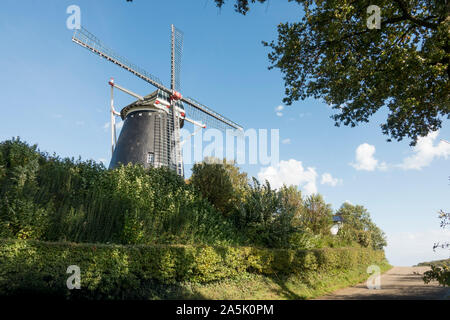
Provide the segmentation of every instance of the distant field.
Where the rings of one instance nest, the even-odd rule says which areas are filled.
[[[438,260],[427,262],[422,262],[416,265],[419,266],[441,266],[445,265],[450,266],[450,258],[448,259]]]

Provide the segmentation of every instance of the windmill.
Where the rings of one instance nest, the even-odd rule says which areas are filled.
[[[171,80],[170,89],[162,84],[160,80],[143,69],[130,62],[107,47],[96,37],[83,27],[74,31],[72,41],[105,59],[121,67],[154,86],[157,90],[148,95],[141,96],[115,83],[113,78],[108,82],[111,87],[111,103],[110,107],[111,119],[111,146],[112,156],[109,168],[115,168],[121,164],[136,163],[141,164],[145,167],[168,167],[176,171],[179,175],[184,176],[184,169],[181,148],[183,143],[180,139],[180,130],[187,121],[197,127],[193,134],[206,127],[214,128],[224,131],[228,129],[237,130],[242,130],[242,127],[202,104],[191,98],[183,97],[180,92],[180,81],[181,61],[183,42],[183,32],[171,25]],[[118,112],[114,109],[114,88],[126,93],[138,99]],[[120,116],[124,122],[119,138],[117,140],[115,118],[116,116]]]

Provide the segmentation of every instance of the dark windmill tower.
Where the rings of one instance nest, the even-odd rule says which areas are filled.
[[[171,30],[171,84],[170,89],[163,85],[161,81],[141,68],[131,63],[102,44],[100,40],[84,28],[76,30],[72,38],[73,41],[130,72],[157,88],[153,93],[143,97],[118,85],[111,79],[109,83],[111,87],[111,131],[112,157],[109,167],[114,168],[121,164],[138,163],[147,168],[165,166],[177,171],[179,175],[184,176],[183,162],[181,149],[180,130],[186,121],[200,128],[210,127],[222,130],[231,129],[242,130],[242,127],[191,98],[183,97],[180,93],[180,72],[183,41],[183,33],[172,25]],[[114,107],[113,92],[114,87],[138,99],[134,102],[123,108],[120,113],[116,112]],[[120,135],[116,142],[115,116],[120,116],[124,122]]]

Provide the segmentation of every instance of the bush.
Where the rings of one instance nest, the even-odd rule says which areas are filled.
[[[241,243],[242,237],[231,222],[227,220],[204,199],[197,192],[193,186],[187,184],[174,171],[163,168],[145,170],[142,166],[123,166],[114,170],[108,170],[102,165],[94,162],[60,158],[40,153],[35,146],[29,146],[17,139],[0,143],[0,237],[5,238],[57,241],[115,243],[122,244],[155,243]]]
[[[301,216],[301,222],[303,226],[311,230],[315,234],[325,235],[330,235],[330,229],[332,225],[332,221],[333,211],[330,204],[326,203],[323,198],[320,194],[314,194],[307,197],[304,202],[304,208],[303,212]]]
[[[40,238],[45,231],[48,221],[47,213],[44,207],[39,206],[33,201],[39,190],[37,178],[37,172],[43,160],[41,155],[36,150],[36,146],[29,146],[17,139],[0,144],[0,237],[29,238]]]
[[[450,285],[450,269],[448,265],[445,264],[441,266],[431,265],[431,270],[425,272],[424,275],[423,279],[426,284],[434,280],[438,281],[439,284],[445,287],[445,286],[449,287]]]
[[[94,162],[60,158],[39,152],[36,146],[30,146],[18,139],[0,142],[0,238],[31,239],[46,241],[66,241],[86,243],[145,244],[215,244],[252,245],[273,248],[307,249],[328,247],[363,246],[382,249],[386,242],[383,233],[372,223],[366,210],[360,206],[343,205],[338,212],[346,221],[336,237],[330,235],[332,209],[320,195],[313,195],[303,199],[300,191],[294,186],[272,189],[267,181],[262,185],[255,177],[252,184],[248,184],[247,177],[234,164],[210,158],[195,165],[191,179],[188,184],[173,171],[165,168],[154,168],[146,169],[138,165],[123,166],[109,171],[102,165]]]
[[[143,298],[146,294],[139,288],[145,288],[148,281],[156,281],[165,284],[183,282],[204,283],[237,276],[246,271],[265,275],[281,275],[346,271],[384,261],[384,252],[363,248],[349,248],[305,250],[271,249],[223,246],[139,245],[105,245],[43,242],[28,240],[0,240],[0,295],[35,294],[55,295],[70,298]],[[69,276],[66,272],[69,265],[78,265],[81,271],[81,290],[67,290],[66,281]]]
[[[244,199],[247,189],[247,174],[240,172],[234,162],[230,162],[225,159],[221,160],[211,157],[207,157],[204,161],[194,164],[192,171],[192,175],[189,181],[202,195],[206,199],[219,211],[225,216],[232,216],[236,211],[240,204]]]
[[[427,263],[423,263],[418,265],[430,265],[431,268],[432,269],[424,273],[423,279],[425,283],[429,283],[430,281],[434,280],[438,281],[440,285],[445,286],[450,286],[450,257],[449,259],[434,261]],[[441,221],[441,227],[444,229],[450,225],[450,213],[439,210],[439,218]],[[434,243],[433,250],[439,248],[443,249],[446,248],[450,248],[450,242],[445,242],[443,243]]]
[[[304,202],[300,193],[295,186],[283,186],[278,190],[272,189],[268,180],[262,185],[257,179],[253,178],[253,184],[250,185],[244,201],[241,205],[235,217],[235,225],[246,234],[251,244],[272,248],[284,248],[307,249],[314,248],[319,242],[322,235],[319,232],[313,233],[314,226],[320,224],[316,221],[325,221],[326,224],[331,218],[331,213],[325,211],[328,215],[322,218],[318,210],[319,206],[307,207],[311,199],[319,199],[325,208],[330,209],[319,195],[310,197]]]
[[[293,188],[284,187],[279,191],[272,189],[268,181],[264,184],[260,184],[258,180],[253,177],[253,184],[250,185],[244,201],[240,205],[239,209],[236,213],[234,219],[236,226],[245,233],[251,244],[272,248],[289,248],[291,239],[294,233],[300,230],[292,223],[297,209],[288,201],[289,194],[288,190],[293,190]]]

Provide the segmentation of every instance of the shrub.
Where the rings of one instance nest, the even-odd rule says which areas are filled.
[[[430,265],[432,269],[424,273],[423,279],[425,283],[429,283],[430,281],[434,280],[438,281],[440,285],[445,286],[450,286],[450,259],[434,261],[428,263],[418,264],[421,265]],[[439,218],[441,221],[441,227],[444,229],[450,225],[450,213],[439,210]],[[434,243],[433,250],[439,248],[443,249],[446,248],[450,248],[450,242],[445,242],[443,243]]]
[[[346,271],[355,269],[384,261],[384,252],[363,248],[351,248],[300,250],[223,246],[139,245],[120,245],[55,243],[27,240],[0,240],[0,295],[35,294],[55,295],[70,298],[144,298],[146,293],[139,290],[149,281],[157,281],[164,284],[172,284],[178,282],[204,283],[237,276],[245,272],[251,272],[269,276],[274,275],[281,275]],[[81,290],[67,290],[66,281],[69,276],[66,272],[69,265],[78,265],[81,271]]]
[[[207,157],[204,161],[194,164],[189,182],[219,211],[225,216],[232,216],[236,211],[240,204],[244,199],[247,189],[247,174],[240,172],[234,162],[230,162],[225,159],[221,160],[211,157]]]
[[[305,214],[306,210],[301,196],[301,192],[292,186],[289,187],[283,186],[278,190],[272,189],[268,180],[262,185],[257,179],[253,178],[253,184],[250,185],[244,201],[241,205],[235,217],[235,225],[246,234],[251,244],[272,248],[286,248],[307,249],[315,247],[318,241],[319,235],[312,232],[309,228],[310,224],[305,222],[307,219]]]
[[[303,199],[300,191],[295,187],[284,186],[277,190],[273,189],[267,181],[262,185],[255,177],[252,184],[247,184],[247,176],[231,163],[209,159],[195,165],[189,185],[173,171],[166,168],[146,169],[139,165],[129,165],[110,170],[95,162],[61,158],[45,154],[17,139],[0,143],[0,237],[4,238],[95,243],[138,244],[214,244],[253,245],[274,248],[308,249],[328,247],[363,246],[382,249],[385,244],[384,234],[371,221],[367,212],[363,207],[344,204],[338,212],[344,219],[344,225],[335,238],[330,233],[332,210],[319,194]]]
[[[0,143],[0,237],[5,238],[57,241],[92,242],[129,244],[148,243],[241,243],[242,237],[233,225],[199,195],[193,186],[187,184],[174,171],[163,168],[147,170],[138,165],[123,166],[114,170],[106,170],[104,166],[91,161],[64,159],[40,153],[35,146],[29,146],[17,139]]]
[[[450,269],[448,265],[445,264],[441,266],[431,265],[431,270],[424,272],[424,276],[423,279],[426,284],[427,284],[433,280],[437,280],[440,285],[449,287],[450,285]]]
[[[332,222],[332,218],[333,212],[330,204],[326,203],[323,198],[320,194],[314,194],[307,197],[304,202],[304,210],[301,216],[301,222],[303,226],[311,230],[314,234],[329,235]]]

